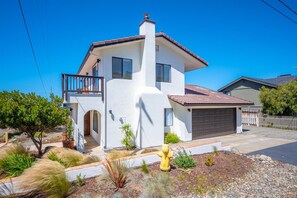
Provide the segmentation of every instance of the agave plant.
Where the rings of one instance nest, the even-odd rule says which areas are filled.
[[[118,191],[119,188],[123,188],[126,182],[127,178],[126,171],[126,166],[120,161],[122,160],[118,160],[112,161],[106,160],[106,162],[104,165],[109,174],[109,176],[112,182]]]

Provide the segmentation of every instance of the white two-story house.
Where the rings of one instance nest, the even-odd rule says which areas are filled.
[[[207,62],[196,55],[164,33],[155,33],[155,22],[149,19],[147,14],[139,27],[139,35],[106,41],[92,43],[76,75],[62,74],[62,88],[65,104],[71,107],[71,115],[75,123],[75,131],[74,136],[78,150],[84,151],[84,136],[89,135],[103,148],[121,147],[121,140],[124,135],[119,127],[128,122],[132,127],[134,133],[136,146],[142,148],[164,144],[164,132],[174,132],[184,141],[221,134],[242,132],[241,117],[241,105],[251,104],[249,102],[242,100],[200,87],[192,85],[185,85],[185,73],[197,69],[207,67]]]

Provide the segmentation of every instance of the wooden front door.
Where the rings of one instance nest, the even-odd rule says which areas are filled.
[[[90,135],[90,111],[86,113],[84,117],[84,135]]]

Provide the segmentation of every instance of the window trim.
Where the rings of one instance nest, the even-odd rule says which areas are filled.
[[[164,108],[164,126],[167,127],[173,126],[173,108]],[[167,113],[166,115],[167,110],[171,110],[171,122],[172,123],[168,124],[167,115],[166,117]]]
[[[114,58],[117,59],[121,59],[121,77],[114,77],[113,74],[113,62],[112,65],[112,79],[117,79],[128,80],[132,80],[133,78],[133,59],[125,58],[120,57],[112,56],[112,62]],[[131,62],[131,78],[124,78],[124,71],[123,73],[124,69],[124,59],[126,60],[130,60]]]
[[[167,83],[171,83],[171,70],[172,66],[169,64],[160,63],[156,63],[156,78],[156,82]],[[157,66],[158,64],[161,65],[161,69],[163,74],[163,76],[161,76],[161,81],[158,81],[157,78],[158,80],[157,75]],[[170,69],[169,72],[169,81],[164,81],[165,71],[165,64],[167,67],[168,65]]]

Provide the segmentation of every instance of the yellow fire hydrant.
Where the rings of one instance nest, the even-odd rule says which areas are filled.
[[[167,144],[163,144],[162,147],[161,151],[156,154],[160,157],[161,157],[160,169],[163,171],[169,171],[170,169],[170,158],[174,157],[173,156],[173,152],[169,149],[169,145]]]

